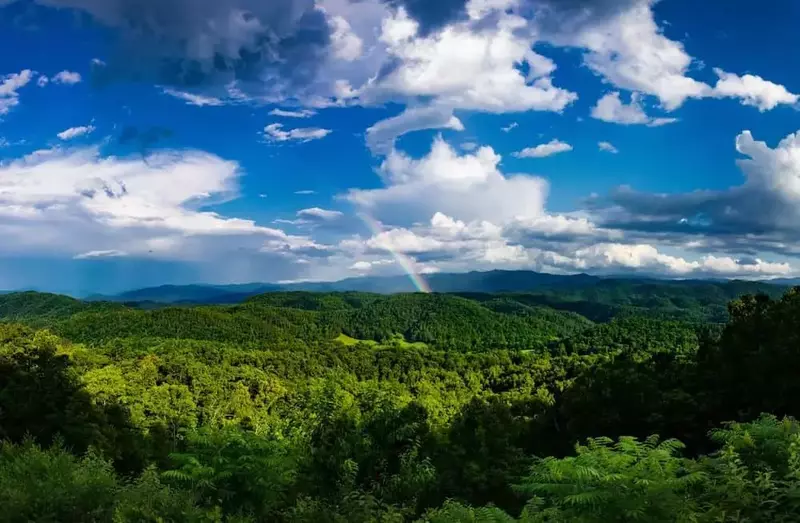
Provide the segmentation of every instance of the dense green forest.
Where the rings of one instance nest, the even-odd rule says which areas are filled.
[[[49,294],[19,293],[0,297],[0,521],[449,522],[690,522],[800,521],[800,424],[793,419],[800,411],[800,289],[753,295],[753,285],[622,282],[529,293],[396,294],[275,292],[252,297],[239,304],[177,307],[81,301]]]

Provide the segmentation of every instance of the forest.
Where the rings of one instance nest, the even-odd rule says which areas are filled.
[[[787,522],[800,520],[800,346],[800,289],[740,283],[680,285],[620,281],[532,292],[381,295],[357,292],[268,292],[234,304],[175,305],[78,300],[65,296],[31,292],[0,294],[0,521],[299,522]]]

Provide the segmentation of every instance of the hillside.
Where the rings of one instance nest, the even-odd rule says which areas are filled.
[[[620,312],[623,308],[646,309],[650,314],[658,307],[667,315],[678,314],[677,309],[709,307],[703,314],[723,319],[725,306],[729,300],[746,293],[764,293],[776,297],[786,290],[786,286],[768,282],[681,280],[659,280],[636,278],[601,278],[584,274],[572,275],[556,275],[526,271],[496,271],[428,275],[426,279],[434,292],[468,294],[524,293],[545,295],[537,298],[542,305],[575,311],[603,321]],[[142,302],[177,304],[227,304],[240,303],[251,297],[270,292],[354,292],[387,294],[416,292],[415,288],[406,276],[353,278],[334,282],[286,284],[196,285],[177,286],[171,285],[135,290],[112,296],[91,296],[89,301]],[[598,310],[594,310],[587,304],[594,304]],[[604,306],[613,308],[603,311]]]
[[[515,349],[541,349],[551,341],[580,331],[591,326],[592,322],[577,314],[527,306],[524,313],[497,310],[491,304],[487,307],[475,301],[450,295],[400,294],[391,296],[357,293],[270,293],[254,297],[239,305],[228,306],[163,307],[150,310],[116,304],[110,306],[103,303],[83,302],[64,297],[60,301],[49,295],[41,296],[35,293],[0,295],[0,318],[20,321],[37,326],[47,326],[55,333],[74,341],[88,343],[101,343],[112,339],[138,336],[232,342],[258,345],[279,343],[286,345],[333,340],[342,334],[358,339],[380,342],[398,336],[409,342],[422,342],[436,347],[463,350]]]
[[[582,521],[682,521],[729,521],[719,514],[729,510],[747,521],[796,521],[800,507],[788,501],[799,486],[795,456],[800,426],[791,416],[800,416],[798,401],[800,293],[793,289],[780,299],[748,295],[731,302],[725,326],[660,319],[664,310],[678,310],[693,318],[725,296],[751,287],[605,282],[589,290],[572,290],[562,296],[523,293],[458,295],[277,292],[263,294],[236,305],[164,307],[153,310],[33,293],[0,295],[2,318],[50,328],[49,332],[6,321],[0,327],[0,499],[10,521],[102,521],[143,521],[424,523]],[[594,323],[577,314],[541,306],[542,299],[654,312],[651,316],[620,314],[607,323]],[[621,506],[632,506],[636,518],[618,517]]]

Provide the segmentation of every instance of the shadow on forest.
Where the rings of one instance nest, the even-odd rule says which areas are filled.
[[[30,438],[45,449],[58,441],[77,455],[82,455],[92,446],[112,459],[119,470],[128,472],[141,470],[148,452],[152,452],[152,442],[148,442],[131,424],[125,409],[115,404],[103,406],[97,405],[81,385],[67,355],[59,353],[53,337],[45,334],[32,336],[29,329],[19,326],[3,326],[0,342],[5,350],[0,355],[0,439],[16,443]]]

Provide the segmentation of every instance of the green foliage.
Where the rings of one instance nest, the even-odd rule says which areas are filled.
[[[259,296],[237,306],[171,307],[147,310],[24,294],[0,300],[0,313],[30,325],[0,323],[0,473],[0,520],[69,521],[485,522],[628,521],[766,522],[800,521],[800,428],[794,419],[758,415],[800,416],[800,355],[800,293],[793,291],[777,301],[766,296],[744,297],[730,304],[730,322],[718,330],[673,318],[705,319],[719,300],[749,284],[697,286],[639,282],[597,283],[594,287],[528,294],[478,295],[406,295],[278,293]],[[569,310],[581,302],[602,305],[615,319],[597,325]],[[567,304],[559,310],[546,307],[545,300]],[[49,331],[30,328],[49,324]]]
[[[684,445],[676,440],[659,441],[655,436],[642,442],[630,437],[623,437],[615,442],[608,438],[590,439],[586,445],[577,447],[575,456],[562,459],[546,458],[534,465],[530,474],[519,487],[522,491],[535,496],[526,508],[523,519],[534,521],[569,521],[582,522],[635,521],[692,521],[697,509],[691,494],[695,487],[705,481],[705,474],[678,457],[677,453]]]
[[[19,446],[4,442],[0,448],[0,521],[110,521],[119,487],[113,468],[108,463],[92,452],[79,460],[58,445],[44,451],[28,440]]]

